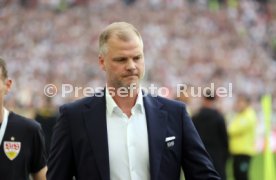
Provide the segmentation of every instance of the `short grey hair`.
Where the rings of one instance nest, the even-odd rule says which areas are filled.
[[[134,32],[141,41],[142,46],[143,44],[142,38],[138,30],[131,24],[124,22],[115,22],[109,25],[108,25],[100,35],[99,40],[99,53],[104,55],[105,54],[106,54],[108,50],[107,43],[110,38],[115,35],[115,36],[121,40],[125,41],[129,41],[131,38],[132,33]]]

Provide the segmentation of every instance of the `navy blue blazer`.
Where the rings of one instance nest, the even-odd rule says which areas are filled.
[[[106,119],[106,107],[105,96],[99,97],[95,96],[82,99],[69,104],[63,105],[60,109],[60,116],[54,130],[51,147],[50,155],[48,161],[48,165],[47,180],[72,180],[73,175],[78,180],[110,180],[110,171],[109,162],[108,143]],[[181,166],[185,174],[186,180],[215,180],[220,179],[212,164],[199,136],[195,129],[191,119],[188,116],[184,104],[180,102],[170,100],[160,97],[153,97],[148,95],[143,98],[146,115],[149,141],[150,173],[151,180],[179,180]],[[175,135],[174,143],[169,146],[165,141],[166,137],[170,137]]]

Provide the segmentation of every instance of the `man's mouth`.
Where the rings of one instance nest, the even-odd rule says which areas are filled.
[[[137,77],[139,75],[135,74],[130,74],[128,75],[123,76],[125,77]]]

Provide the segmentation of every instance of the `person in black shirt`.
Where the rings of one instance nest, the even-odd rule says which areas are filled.
[[[195,126],[204,144],[206,149],[210,156],[216,169],[221,176],[222,180],[225,180],[226,178],[225,168],[228,155],[229,155],[228,146],[228,140],[227,131],[224,118],[220,112],[214,108],[216,97],[211,95],[211,91],[207,91],[206,95],[203,98],[202,102],[202,106],[199,111],[199,112],[195,114],[192,118]]]
[[[7,94],[11,87],[12,81],[8,79],[6,66],[5,61],[0,58],[0,180],[28,180],[31,174],[34,180],[46,180],[46,170],[47,172],[44,140],[42,132],[40,125],[36,122],[32,120],[23,117],[11,112],[4,108],[3,103],[4,96]]]
[[[44,101],[43,105],[40,108],[36,110],[35,117],[34,119],[40,124],[43,131],[44,135],[46,150],[46,157],[48,157],[50,149],[50,147],[52,136],[53,129],[56,123],[57,116],[58,114],[52,104],[51,99],[50,97],[47,97]]]

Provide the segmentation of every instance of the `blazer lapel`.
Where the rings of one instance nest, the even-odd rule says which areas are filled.
[[[100,171],[101,179],[106,180],[110,180],[109,162],[108,143],[107,131],[106,118],[106,107],[105,96],[101,97],[93,97],[92,100],[88,106],[90,106],[88,110],[84,112],[84,119],[86,127],[93,150],[96,161]]]
[[[167,112],[161,110],[162,104],[160,104],[157,100],[150,96],[146,96],[144,99],[144,103],[146,115],[148,130],[149,147],[150,167],[151,180],[158,180],[158,177],[160,166],[162,156],[162,152],[164,148],[164,143],[166,135],[167,119]]]

